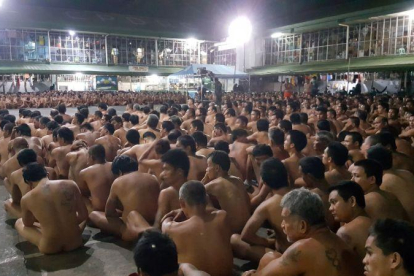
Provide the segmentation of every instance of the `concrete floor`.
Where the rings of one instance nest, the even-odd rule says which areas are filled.
[[[0,208],[0,276],[32,276],[39,275],[44,276],[48,275],[71,276],[126,276],[134,272],[135,266],[133,260],[133,251],[134,244],[122,242],[121,240],[109,235],[103,234],[97,229],[93,228],[87,226],[83,233],[83,238],[86,243],[83,247],[72,252],[53,255],[44,255],[39,252],[36,246],[29,243],[19,236],[14,228],[15,219],[10,219],[7,215],[2,205]],[[242,271],[255,268],[250,263],[234,258],[234,275],[240,275]],[[9,196],[4,186],[0,183],[0,201],[3,202],[9,198]],[[264,229],[261,229],[261,235],[265,233]]]
[[[80,276],[86,275],[95,276],[125,276],[133,273],[135,268],[132,251],[134,244],[127,244],[111,236],[100,233],[97,229],[86,227],[83,237],[86,242],[85,246],[72,252],[54,255],[42,255],[35,246],[21,238],[14,229],[14,224],[15,220],[8,218],[4,209],[1,205],[0,212],[0,276],[21,276],[48,275],[71,276],[75,275]],[[3,185],[0,185],[0,199],[3,203],[9,196]]]

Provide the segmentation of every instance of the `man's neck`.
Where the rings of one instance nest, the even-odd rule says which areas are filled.
[[[379,192],[380,190],[380,189],[375,183],[374,185],[370,185],[372,186],[364,193],[366,195],[372,192]]]
[[[368,216],[364,209],[362,209],[358,207],[356,207],[354,211],[353,209],[353,213],[352,216],[350,220],[345,222],[345,223],[349,223],[351,222],[358,217],[363,216],[368,217]]]
[[[283,197],[284,195],[290,191],[291,190],[287,187],[282,187],[284,188],[276,189],[272,189],[273,196],[274,195],[276,194]]]
[[[41,187],[42,186],[48,181],[49,181],[48,177],[46,177],[44,178],[39,181],[35,183],[34,182],[33,188]]]
[[[172,187],[178,190],[179,190],[184,183],[187,182],[187,178],[180,178],[180,179],[174,182],[171,186]]]
[[[198,205],[194,206],[190,207],[192,208],[188,208],[187,212],[188,218],[190,218],[194,216],[203,217],[206,215],[206,206],[204,205]]]

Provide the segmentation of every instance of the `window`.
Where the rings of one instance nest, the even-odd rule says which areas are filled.
[[[82,63],[99,64],[106,63],[105,48],[105,35],[83,34],[77,34],[71,37],[69,33],[61,32],[50,32],[50,42],[51,62],[64,63]]]
[[[47,38],[48,40],[47,32],[43,31],[29,30],[22,30],[0,30],[0,60],[25,61],[45,61],[48,57],[48,51],[47,47],[48,43]]]

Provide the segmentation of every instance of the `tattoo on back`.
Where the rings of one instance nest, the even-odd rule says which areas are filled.
[[[326,255],[327,258],[332,265],[338,270],[340,270],[341,269],[340,264],[340,262],[337,251],[333,248],[331,248],[325,251]]]
[[[75,195],[73,190],[65,187],[63,191],[63,198],[61,202],[61,205],[66,207],[69,213],[70,212],[74,211],[74,201]]]

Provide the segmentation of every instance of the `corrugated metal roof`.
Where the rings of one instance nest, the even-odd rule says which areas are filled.
[[[414,68],[414,55],[404,55],[400,56],[390,56],[359,58],[344,60],[322,61],[299,64],[289,64],[273,66],[259,67],[248,70],[251,75],[291,75],[300,74],[323,73],[355,71],[363,72],[376,71],[405,70]]]
[[[135,72],[129,71],[128,66],[117,66],[95,65],[61,64],[26,63],[15,62],[0,62],[0,74],[21,73],[55,74],[71,74],[79,72],[86,74],[106,74],[129,75],[150,75],[154,74],[166,76],[182,70],[182,67],[148,67],[148,72]]]

